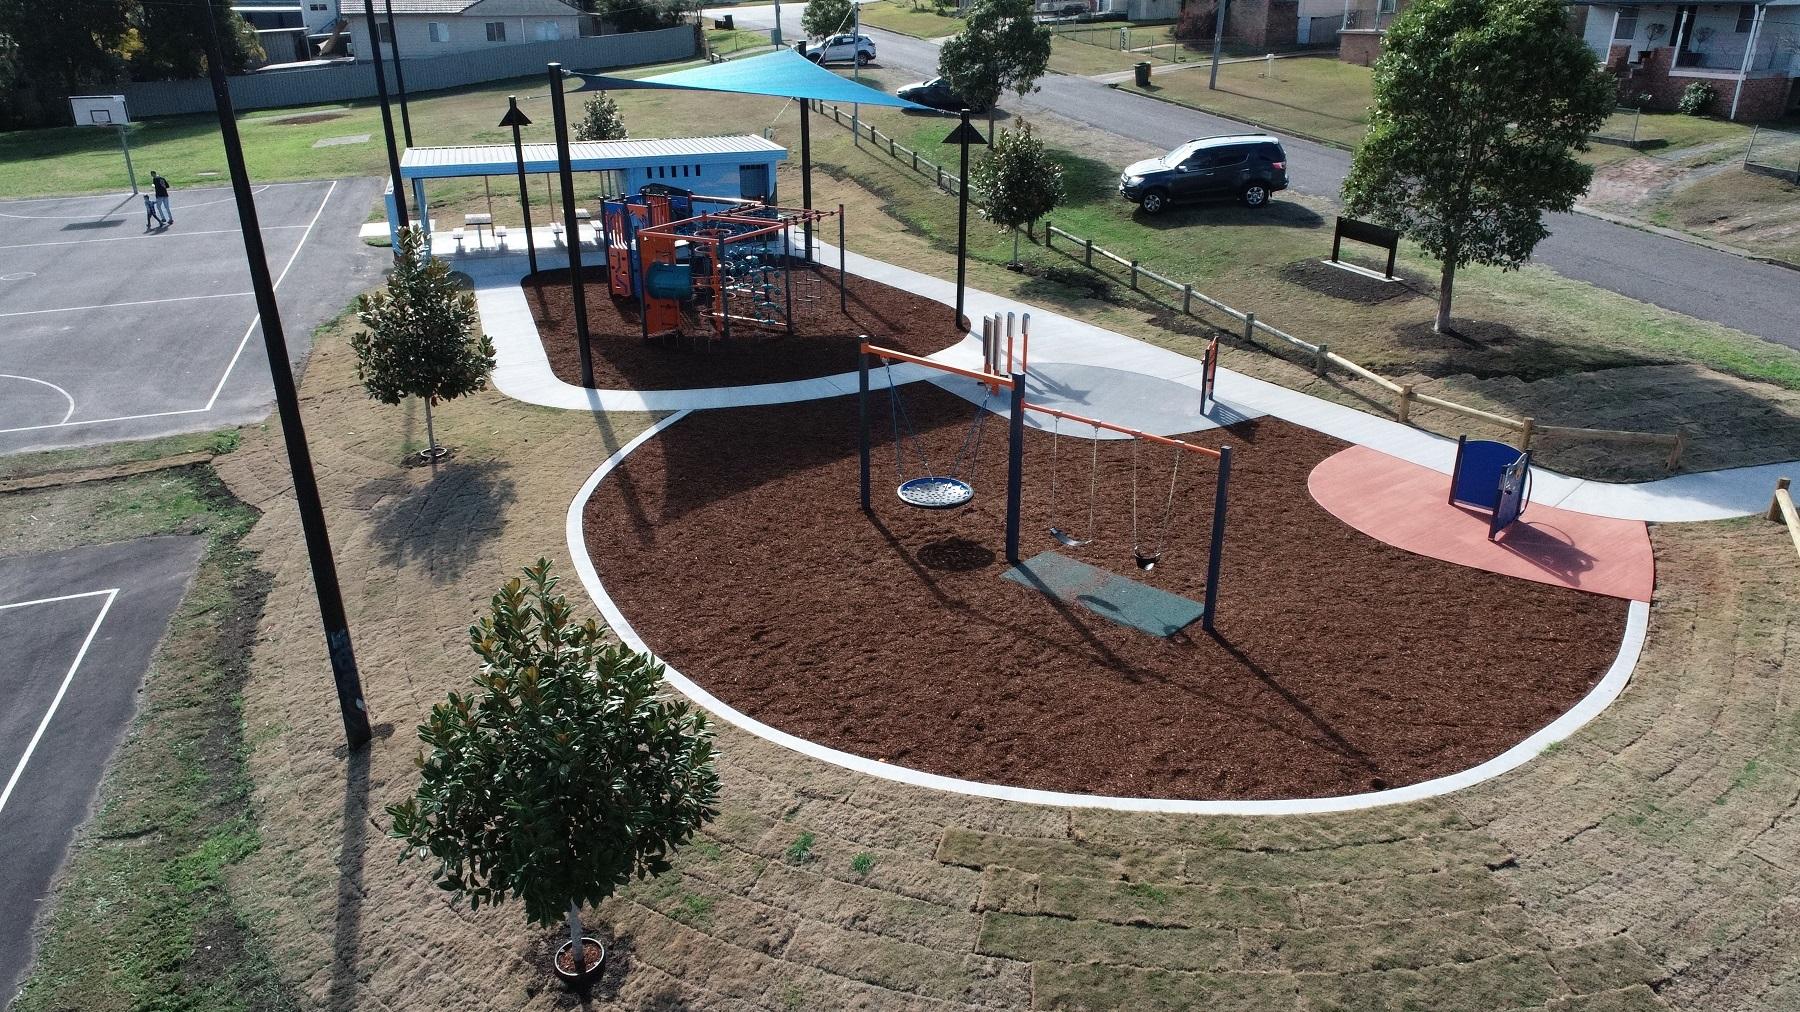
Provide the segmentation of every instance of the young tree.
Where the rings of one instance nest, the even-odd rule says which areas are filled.
[[[490,614],[470,629],[471,646],[482,662],[474,691],[437,703],[418,735],[431,752],[420,757],[421,783],[413,799],[389,809],[392,835],[406,840],[401,858],[436,859],[436,884],[475,909],[516,897],[524,902],[528,922],[547,927],[566,920],[577,974],[587,972],[579,907],[597,903],[631,880],[667,871],[670,855],[716,814],[718,783],[706,717],[681,698],[658,697],[663,668],[644,655],[604,642],[605,634],[593,620],[579,622],[542,558],[493,596]]]
[[[804,34],[810,39],[821,39],[850,29],[852,24],[852,0],[811,0],[806,5],[801,24]]]
[[[1011,90],[1021,97],[1035,90],[1035,82],[1047,72],[1052,49],[1051,30],[1034,19],[1034,0],[979,0],[967,12],[964,29],[940,47],[939,74],[947,79],[953,91],[975,107],[985,107],[989,113],[989,135],[993,135],[994,105],[1004,91]]]
[[[616,101],[603,92],[596,97],[584,103],[582,117],[575,125],[575,139],[579,141],[624,140],[628,135],[621,111]]]
[[[439,456],[432,419],[433,404],[485,389],[496,360],[493,342],[479,331],[479,319],[473,294],[461,290],[446,261],[429,255],[424,230],[415,224],[399,233],[399,252],[385,292],[374,292],[358,299],[358,317],[367,330],[352,335],[350,344],[358,357],[358,377],[373,400],[396,405],[409,395],[425,400],[429,459]]]
[[[1383,40],[1383,54],[1374,67],[1374,105],[1371,124],[1342,190],[1347,212],[1396,227],[1443,264],[1435,330],[1448,330],[1455,269],[1470,262],[1517,269],[1546,234],[1542,213],[1569,210],[1589,184],[1592,170],[1574,157],[1613,108],[1614,87],[1582,40],[1567,30],[1561,0],[1419,0],[1396,17]]]
[[[984,157],[970,170],[972,193],[978,197],[981,213],[992,222],[1012,230],[1014,239],[1012,266],[1019,264],[1019,226],[1031,224],[1054,209],[1064,197],[1061,164],[1049,154],[1043,142],[1034,136],[1029,123],[1021,121],[1018,129],[1005,131],[993,138]]]

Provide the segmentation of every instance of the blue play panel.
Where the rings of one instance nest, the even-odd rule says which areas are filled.
[[[1078,604],[1106,619],[1160,637],[1172,636],[1203,616],[1204,608],[1200,603],[1095,567],[1052,551],[1046,551],[1006,570],[1002,575],[1005,579],[1031,588],[1063,601]]]

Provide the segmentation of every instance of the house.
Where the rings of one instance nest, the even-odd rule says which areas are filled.
[[[1343,0],[1341,25],[1338,34],[1340,60],[1366,66],[1371,66],[1380,55],[1382,39],[1388,26],[1399,11],[1409,4],[1409,0]]]
[[[1583,39],[1618,80],[1622,102],[1657,109],[1673,109],[1691,84],[1710,84],[1715,95],[1708,112],[1735,120],[1777,119],[1800,106],[1800,91],[1794,80],[1800,73],[1800,0],[1759,0],[1749,3],[1713,4],[1682,4],[1623,1],[1589,6]]]
[[[585,14],[565,0],[391,0],[394,26],[390,34],[385,15],[385,0],[376,0],[377,22],[384,48],[397,42],[402,58],[417,58],[484,51],[497,46],[578,38]],[[347,18],[352,49],[358,60],[367,60],[372,50],[368,40],[366,18],[360,15],[360,0],[348,0]]]
[[[320,55],[321,50],[340,26],[339,0],[236,0],[231,9],[243,18],[257,33],[271,64],[308,61]]]

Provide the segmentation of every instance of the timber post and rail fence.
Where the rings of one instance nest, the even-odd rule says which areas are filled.
[[[1444,410],[1509,430],[1520,450],[1555,440],[1583,440],[1666,447],[1665,469],[1675,470],[1688,445],[1684,430],[1665,433],[1546,425],[1531,417],[1516,418],[1417,391],[1413,384],[1396,382],[1330,350],[1327,344],[1308,342],[1269,324],[1252,312],[1241,311],[1199,291],[1191,283],[1179,282],[1095,244],[1093,240],[1058,227],[1046,217],[1041,230],[1028,224],[1026,237],[1048,251],[1058,252],[1097,273],[1108,274],[1103,265],[1116,264],[1130,290],[1180,310],[1184,316],[1205,320],[1201,313],[1208,308],[1242,325],[1239,335],[1245,344],[1258,348],[1258,334],[1296,351],[1316,376],[1326,377],[1333,368],[1372,383],[1393,396],[1393,415],[1398,421],[1410,425],[1413,409],[1419,406]],[[948,195],[957,195],[963,180],[875,127],[832,104],[814,100],[814,109],[854,133],[859,147],[866,138],[871,148],[928,180]],[[1145,281],[1164,288],[1171,296],[1166,299],[1144,288]],[[1058,247],[1057,239],[1065,240],[1067,245]]]

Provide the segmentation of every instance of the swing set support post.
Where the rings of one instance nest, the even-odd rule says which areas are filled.
[[[1208,632],[1214,631],[1222,556],[1222,548],[1225,535],[1228,488],[1232,451],[1230,445],[1220,447],[1216,486],[1203,606],[1202,626]]]
[[[1006,525],[1006,556],[1009,563],[1015,565],[1020,563],[1019,547],[1020,541],[1025,409],[1025,375],[1015,373],[1012,377],[1010,402],[1011,406],[1009,422],[1009,456]]]
[[[871,453],[869,433],[868,401],[870,380],[869,371],[869,354],[862,350],[859,354],[859,434],[860,498],[861,508],[866,512],[872,512],[871,491]]]

